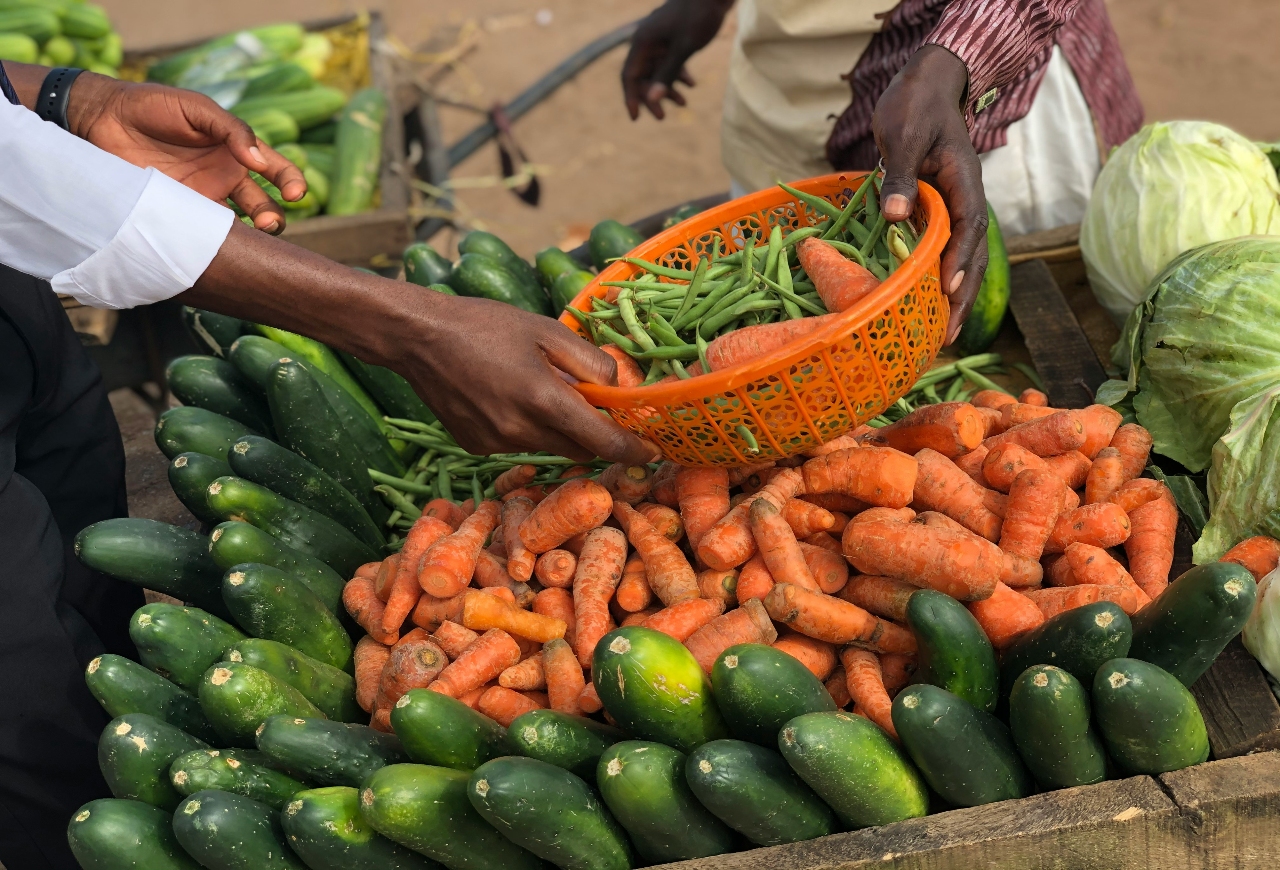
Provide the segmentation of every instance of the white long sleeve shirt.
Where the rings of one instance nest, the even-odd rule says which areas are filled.
[[[118,309],[159,302],[190,288],[208,267],[227,236],[235,217],[232,211],[152,169],[140,169],[39,118],[34,112],[0,98],[0,263],[51,282],[54,290],[92,307]]]

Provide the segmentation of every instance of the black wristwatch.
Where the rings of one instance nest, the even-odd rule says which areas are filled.
[[[68,130],[67,108],[71,89],[76,77],[85,70],[77,68],[63,68],[52,69],[44,80],[34,107],[37,115],[43,120],[55,123],[64,130]]]

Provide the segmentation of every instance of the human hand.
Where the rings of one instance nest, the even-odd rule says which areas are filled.
[[[887,221],[906,220],[915,210],[920,175],[931,176],[946,202],[951,220],[951,236],[940,261],[942,286],[950,301],[950,316],[945,343],[955,341],[981,287],[988,260],[986,240],[988,217],[980,162],[973,147],[960,107],[967,81],[967,70],[963,62],[948,50],[937,46],[922,47],[895,77],[878,102],[873,117],[873,131],[884,160],[885,175],[882,187],[882,211]]]
[[[668,99],[681,106],[687,105],[685,98],[674,86],[677,81],[691,87],[696,84],[683,65],[689,58],[714,38],[734,0],[668,0],[640,22],[622,69],[622,84],[628,112],[633,121],[639,118],[641,103],[660,121],[666,115],[661,100]]]

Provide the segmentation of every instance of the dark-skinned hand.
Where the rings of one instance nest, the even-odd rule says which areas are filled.
[[[693,87],[694,81],[685,68],[686,61],[714,38],[734,0],[668,0],[640,22],[622,69],[622,85],[628,113],[633,120],[638,119],[642,104],[658,119],[666,117],[662,101],[668,99],[680,106],[687,104],[685,98],[675,87],[676,81]]]

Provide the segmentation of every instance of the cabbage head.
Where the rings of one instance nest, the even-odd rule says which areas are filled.
[[[1258,585],[1256,604],[1242,631],[1242,641],[1245,647],[1274,679],[1280,679],[1280,568],[1266,575]]]
[[[1097,299],[1119,325],[1144,297],[1151,281],[1180,254],[1206,244],[1247,235],[1280,234],[1280,183],[1270,160],[1259,146],[1222,125],[1203,122],[1180,121],[1147,125],[1112,154],[1097,180],[1081,228],[1080,243],[1089,279]]]

